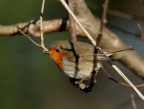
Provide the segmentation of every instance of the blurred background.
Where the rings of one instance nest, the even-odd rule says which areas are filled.
[[[31,43],[28,39],[21,35],[17,35],[16,37],[0,37],[0,109],[81,109],[133,109],[131,102],[130,94],[137,94],[131,89],[117,84],[112,81],[108,80],[105,74],[101,70],[97,77],[97,82],[92,92],[86,94],[78,90],[70,84],[69,79],[59,70],[55,64],[48,55],[43,54],[41,49]],[[142,0],[111,0],[110,5],[110,9],[114,10],[135,16],[132,20],[111,15],[108,15],[108,27],[124,41],[127,45],[131,45],[140,55],[144,56],[144,41],[140,39],[140,33],[136,23],[140,23],[144,29],[143,23],[138,20],[143,20],[144,14],[144,5],[142,4]],[[0,0],[0,24],[4,25],[8,25],[27,21],[38,18],[40,14],[41,0]],[[68,14],[58,0],[46,0],[46,5],[44,15],[45,20],[65,17]],[[65,39],[70,39],[70,34],[66,32],[57,33],[52,33],[48,35],[45,35],[45,42],[47,46],[54,40]],[[93,13],[100,16],[100,11],[96,6],[100,7],[104,0],[86,0]],[[135,84],[142,83],[141,79],[137,77],[131,72],[123,66],[116,62],[116,63],[120,68]],[[105,64],[106,70],[112,74],[117,80],[122,80],[118,75],[110,66]],[[135,98],[138,109],[143,109],[144,104],[137,96]],[[39,41],[35,37],[34,40]],[[143,88],[141,88],[141,91],[144,91]]]

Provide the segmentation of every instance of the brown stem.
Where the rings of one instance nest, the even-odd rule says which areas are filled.
[[[73,41],[77,41],[77,38],[75,28],[75,22],[71,15],[69,13],[69,24],[70,28],[69,26],[71,33],[71,40]],[[70,8],[72,11],[73,13],[74,11],[74,5],[73,0],[68,0],[68,4]]]

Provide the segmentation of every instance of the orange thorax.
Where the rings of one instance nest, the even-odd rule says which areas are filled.
[[[62,71],[63,71],[63,59],[64,53],[60,51],[58,51],[54,48],[49,48],[49,54],[50,56],[55,62]]]

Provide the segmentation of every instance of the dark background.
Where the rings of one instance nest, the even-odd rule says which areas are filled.
[[[28,39],[21,35],[17,35],[16,37],[0,37],[0,109],[133,109],[131,104],[130,95],[136,93],[130,88],[125,87],[115,83],[107,79],[106,75],[100,71],[97,78],[97,82],[94,89],[91,93],[86,94],[78,90],[70,84],[68,79],[57,67],[48,55],[43,54],[41,49],[31,43]],[[0,0],[0,24],[7,25],[23,22],[38,18],[40,13],[41,4],[41,0]],[[134,20],[128,20],[121,18],[112,16],[108,16],[108,27],[114,32],[122,38],[123,41],[129,45],[132,45],[139,54],[144,55],[144,42],[140,38],[140,34],[136,24],[140,21]],[[140,2],[140,0],[111,0],[110,9],[116,10],[141,17],[144,16],[144,6]],[[67,16],[67,13],[61,4],[58,0],[46,0],[46,5],[44,15],[44,19],[48,20],[49,19],[61,18]],[[59,32],[46,35],[45,40],[46,45],[48,46],[50,42],[60,39],[70,39],[70,34],[66,32],[57,33]],[[116,63],[127,76],[135,83],[141,83],[142,81],[131,72],[121,65]],[[113,76],[119,80],[122,80],[118,75],[110,66],[106,65],[106,70],[108,70]],[[139,109],[143,109],[144,104],[136,95],[136,103]],[[89,5],[93,4],[100,5],[102,1],[91,0],[87,0]],[[99,13],[92,7],[93,14]],[[34,40],[39,41],[38,39],[34,38]]]

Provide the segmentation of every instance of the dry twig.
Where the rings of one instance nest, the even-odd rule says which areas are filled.
[[[131,101],[133,108],[134,109],[138,109],[135,101],[135,97],[134,94],[131,94],[130,97],[131,97]]]
[[[69,13],[69,24],[71,35],[71,40],[73,41],[77,41],[76,31],[75,26],[75,22],[71,15]],[[74,5],[73,0],[68,0],[68,4],[72,12],[74,12]]]
[[[44,35],[43,30],[43,14],[44,10],[45,0],[43,0],[42,3],[41,9],[40,22],[40,32],[41,40],[41,44],[40,44],[43,49],[43,52],[48,52],[48,49],[45,47],[44,42],[44,38],[43,33]]]
[[[144,32],[140,24],[139,23],[137,24],[139,31],[140,29],[141,39],[144,40]]]
[[[29,34],[26,34],[19,27],[17,27],[18,31],[21,32],[25,36],[34,44],[39,47],[42,48],[44,53],[47,53],[48,52],[48,49],[45,47],[45,45],[44,45],[44,38],[43,35],[44,33],[43,33],[43,12],[44,12],[44,5],[45,5],[45,0],[42,1],[42,6],[41,6],[41,15],[40,15],[40,38],[41,40],[40,40],[41,41],[39,45],[37,42],[34,41],[33,39],[31,39],[31,37],[29,36]],[[28,24],[23,27],[27,27],[27,26],[30,26]],[[31,25],[30,25],[31,26]]]
[[[96,42],[95,41],[87,31],[81,24],[79,21],[70,9],[65,1],[66,0],[60,0],[63,5],[69,13],[73,18],[77,24],[80,28],[85,34],[94,46],[96,45]]]
[[[109,0],[105,0],[103,6],[102,4],[103,9],[101,18],[100,22],[101,20],[99,33],[97,39],[98,47],[99,45],[99,44],[101,40],[101,39],[103,36],[103,31],[105,27],[106,22],[107,24],[107,17],[106,19],[107,15],[108,8]]]
[[[112,65],[112,66],[123,79],[129,84],[138,95],[144,102],[144,96],[143,95],[136,87],[124,74],[116,65]]]

